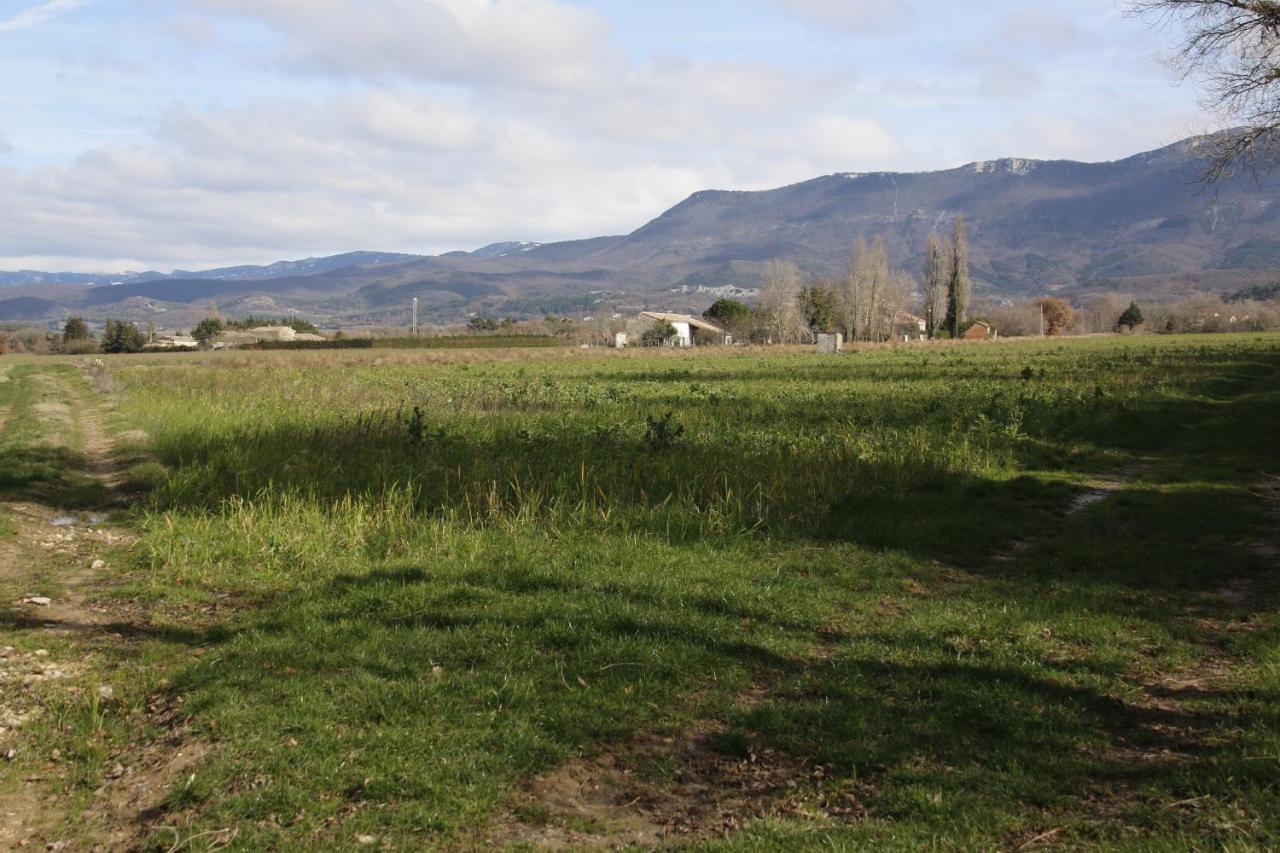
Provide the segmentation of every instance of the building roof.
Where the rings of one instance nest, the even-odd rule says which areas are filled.
[[[259,339],[257,335],[246,332],[235,330],[228,330],[219,334],[216,338],[216,340],[227,343],[234,343],[255,342]]]
[[[640,315],[656,320],[671,323],[685,323],[691,327],[717,333],[723,333],[723,329],[703,319],[684,314],[642,311]]]

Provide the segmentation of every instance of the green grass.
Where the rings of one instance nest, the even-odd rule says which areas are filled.
[[[430,337],[413,337],[377,338],[373,339],[373,347],[380,349],[456,349],[527,348],[564,347],[564,340],[553,335],[519,334],[485,334],[483,335],[445,335]]]
[[[1012,847],[1049,830],[1058,844],[1155,848],[1264,847],[1280,843],[1280,627],[1272,602],[1254,614],[1216,595],[1230,580],[1260,575],[1269,564],[1251,545],[1270,523],[1255,485],[1280,465],[1280,336],[1116,339],[887,351],[832,358],[801,354],[630,355],[485,364],[341,364],[136,362],[116,370],[122,417],[151,436],[153,490],[134,516],[141,535],[122,592],[150,604],[154,629],[181,650],[163,672],[195,731],[215,744],[207,764],[170,795],[168,822],[192,833],[236,826],[238,850],[345,846],[366,832],[398,848],[472,845],[511,809],[532,825],[576,820],[513,798],[528,778],[642,732],[673,734],[715,720],[721,752],[774,751],[823,776],[798,778],[795,795],[810,803],[856,795],[867,816],[853,823],[802,815],[759,820],[709,847]],[[1145,684],[1226,659],[1225,674],[1162,704],[1138,702]],[[1093,479],[1124,470],[1132,484],[1073,515],[1064,512]],[[661,758],[637,770],[657,785],[679,769]]]
[[[101,486],[83,473],[82,440],[77,427],[75,413],[66,397],[65,388],[80,382],[73,368],[63,365],[37,367],[30,363],[13,366],[7,371],[8,381],[0,383],[0,408],[5,414],[4,428],[0,438],[0,497],[38,500],[61,508],[76,509],[100,504],[104,494]]]

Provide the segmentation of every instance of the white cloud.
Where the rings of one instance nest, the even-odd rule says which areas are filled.
[[[0,170],[0,258],[59,257],[70,268],[97,268],[127,247],[141,267],[191,267],[365,248],[428,252],[476,246],[497,239],[550,240],[629,232],[695,191],[710,187],[767,188],[838,170],[871,167],[901,158],[902,145],[873,119],[828,112],[807,120],[823,93],[803,103],[792,122],[761,123],[774,101],[747,110],[721,69],[693,66],[641,73],[634,85],[637,99],[648,93],[684,93],[668,123],[674,128],[670,138],[616,128],[581,101],[535,100],[524,110],[424,94],[411,88],[381,88],[340,94],[312,103],[265,101],[232,110],[169,109],[155,123],[150,144],[98,147],[66,166]],[[744,80],[783,103],[803,81],[759,73]],[[707,101],[699,100],[695,80],[713,80]]]
[[[975,11],[915,0],[915,8],[863,0],[775,0],[833,34],[807,28],[798,46],[764,32],[756,49],[741,38],[732,51],[660,41],[646,45],[634,30],[615,38],[606,20],[579,0],[377,0],[148,0],[138,8],[180,10],[140,28],[148,40],[168,39],[173,52],[132,50],[155,64],[151,70],[119,72],[151,95],[134,100],[90,99],[96,81],[52,75],[48,98],[32,99],[35,118],[73,82],[128,144],[98,145],[69,161],[70,142],[51,156],[38,122],[8,116],[5,127],[22,130],[20,166],[0,169],[0,269],[26,258],[61,259],[57,267],[111,269],[124,254],[136,268],[201,267],[364,248],[423,252],[471,247],[501,239],[550,240],[629,232],[697,189],[766,189],[832,172],[931,169],[1000,155],[1117,156],[1144,146],[1154,117],[1177,115],[1156,105],[1163,79],[1119,105],[1113,67],[1131,69],[1137,52],[1115,35],[1110,61],[1089,66],[1052,45],[1062,22],[1047,14],[1020,12],[1013,0]],[[891,29],[908,21],[927,49],[904,51],[900,39],[851,39],[847,33]],[[1067,40],[1096,49],[1093,30]]]
[[[374,6],[364,0],[192,0],[201,7],[260,20],[283,36],[291,65],[359,77],[405,77],[435,80],[519,84],[545,88],[580,90],[598,86],[615,60],[609,51],[609,25],[605,19],[580,7],[554,0],[383,0]]]
[[[877,33],[901,31],[909,24],[915,13],[913,4],[904,0],[825,0],[777,0],[784,9],[819,22],[855,32],[872,32]]]
[[[0,130],[0,156],[7,155],[13,153],[15,149],[8,137]]]
[[[882,171],[901,161],[905,146],[889,129],[876,120],[839,114],[826,113],[815,116],[805,124],[800,135],[801,147],[816,163],[821,164],[823,172],[849,171]]]
[[[1007,45],[1011,42],[1031,46],[1040,51],[1063,51],[1077,48],[1084,40],[1084,35],[1073,20],[1055,11],[1043,9],[1020,9],[1006,15],[1000,26],[1000,43]]]
[[[89,4],[90,0],[47,0],[22,11],[6,19],[0,21],[0,32],[15,31],[37,26],[56,16],[73,11]]]
[[[1031,98],[1042,92],[1043,80],[1034,67],[1006,58],[992,57],[983,60],[977,64],[978,78],[978,90],[983,98],[999,98],[1020,99]]]

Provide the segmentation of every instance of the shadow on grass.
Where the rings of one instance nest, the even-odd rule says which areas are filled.
[[[1256,710],[1280,701],[1272,690],[1253,689],[1246,708],[1229,691],[1201,688],[1176,703],[1121,701],[1114,670],[1090,658],[1054,663],[976,646],[966,651],[948,645],[946,626],[916,620],[838,633],[822,628],[830,613],[814,607],[808,619],[650,589],[636,575],[609,583],[536,576],[523,567],[497,567],[460,576],[409,566],[340,578],[262,613],[256,627],[176,679],[175,688],[190,697],[189,712],[213,714],[226,736],[243,735],[250,755],[289,735],[312,740],[315,749],[293,753],[277,772],[291,787],[266,797],[272,809],[300,807],[315,790],[345,790],[351,799],[425,799],[446,828],[468,812],[478,791],[500,791],[581,751],[627,741],[637,730],[672,724],[688,714],[722,714],[728,732],[719,741],[780,750],[808,768],[822,766],[828,781],[872,786],[866,802],[878,816],[949,823],[950,815],[1023,816],[1029,808],[1070,808],[1112,797],[1176,800],[1205,793],[1229,799],[1240,782],[1266,784],[1269,768],[1243,760],[1231,738],[1204,738],[1205,732],[1239,731],[1263,721]],[[1010,605],[1027,610],[1038,595],[1033,583],[1009,588]],[[341,772],[325,738],[343,731]],[[1093,604],[1070,599],[1060,606],[1064,620]],[[825,645],[829,654],[814,657],[795,650]],[[767,687],[756,700],[741,698],[753,684]]]
[[[91,476],[89,462],[83,455],[64,448],[35,446],[25,447],[0,450],[0,498],[9,501],[24,501],[39,503],[59,509],[78,510],[101,508],[109,503],[110,495],[103,483]]]
[[[171,625],[153,625],[134,622],[72,620],[34,613],[7,610],[0,612],[0,628],[15,631],[53,632],[73,635],[80,639],[110,640],[135,639],[156,640],[173,645],[192,647],[205,643],[217,643],[224,642],[234,635],[224,627],[212,627],[205,629],[188,628]]]
[[[467,558],[442,548],[439,564],[396,564],[300,587],[244,616],[246,630],[173,679],[189,713],[215,720],[230,749],[228,779],[269,778],[266,789],[232,791],[225,816],[248,822],[301,812],[336,798],[416,811],[413,825],[457,829],[491,814],[511,786],[581,751],[714,713],[731,729],[727,742],[770,745],[838,780],[870,783],[876,815],[922,819],[945,838],[974,824],[1026,819],[1026,808],[1091,807],[1101,799],[1177,800],[1207,793],[1230,801],[1241,784],[1274,785],[1272,764],[1245,761],[1234,732],[1273,722],[1276,691],[1256,685],[1246,699],[1219,688],[1134,699],[1134,681],[1110,646],[1154,635],[1173,645],[1189,631],[1185,602],[1254,566],[1238,542],[1259,522],[1259,505],[1242,490],[1248,468],[1273,462],[1276,402],[1264,393],[1226,401],[1187,399],[1128,411],[1104,409],[1066,422],[1059,443],[1089,442],[1144,455],[1158,480],[1133,486],[1071,516],[1064,512],[1078,488],[1034,476],[997,480],[861,459],[739,446],[726,438],[645,450],[638,434],[571,424],[532,435],[516,426],[476,438],[433,423],[415,438],[400,421],[361,421],[163,438],[157,450],[175,470],[157,505],[203,514],[230,497],[287,492],[322,502],[355,493],[375,504],[391,483],[418,486],[409,520],[470,504],[492,486],[508,510],[526,495],[613,495],[615,513],[632,512],[613,543],[591,543],[590,520],[571,543],[542,536],[537,516],[503,548]],[[809,557],[743,568],[747,548],[700,572],[716,551],[666,547],[710,540],[695,523],[673,531],[663,507],[690,514],[774,477],[795,486],[765,528],[771,550],[807,547],[851,561],[884,549],[883,565],[830,565],[808,577]],[[929,581],[934,561],[967,567],[972,588],[926,590],[914,601],[901,585],[855,589],[858,572]],[[1074,624],[1085,637],[1071,659],[1008,640],[1009,631]],[[884,595],[905,601],[894,617],[867,616],[868,600]],[[483,521],[459,536],[486,545]],[[820,476],[839,489],[800,488]]]

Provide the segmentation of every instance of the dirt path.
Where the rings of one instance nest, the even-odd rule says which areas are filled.
[[[139,614],[130,612],[126,604],[103,603],[101,594],[110,581],[108,561],[134,544],[132,533],[109,522],[109,512],[126,504],[114,438],[103,423],[99,402],[65,376],[40,371],[30,378],[40,397],[32,406],[40,432],[30,443],[9,449],[16,457],[59,449],[80,451],[64,458],[78,460],[58,474],[77,485],[89,485],[76,494],[99,495],[102,499],[73,507],[34,489],[0,498],[0,508],[11,532],[0,543],[0,613],[0,759],[25,770],[0,786],[0,850],[44,847],[58,842],[48,836],[67,811],[54,792],[57,773],[49,764],[32,772],[35,745],[26,730],[50,708],[97,690],[104,701],[110,699],[109,688],[93,685],[94,644],[119,641]],[[114,844],[104,849],[123,849]]]

